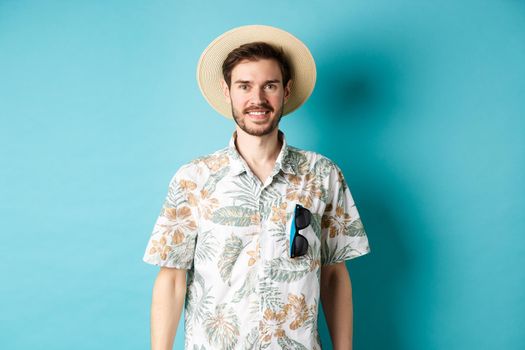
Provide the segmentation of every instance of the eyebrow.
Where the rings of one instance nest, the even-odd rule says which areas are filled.
[[[233,83],[235,84],[248,84],[252,83],[252,81],[246,80],[238,80]],[[264,85],[271,83],[280,83],[280,80],[278,79],[274,79],[272,80],[268,80],[264,82]]]

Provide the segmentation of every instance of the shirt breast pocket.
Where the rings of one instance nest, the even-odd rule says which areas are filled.
[[[320,225],[320,217],[314,211],[311,216],[311,221],[309,225],[303,229],[298,230],[298,233],[306,239],[308,246],[306,254],[291,258],[291,246],[295,232],[295,227],[293,218],[294,212],[288,212],[286,223],[283,228],[285,230],[279,235],[283,238],[275,242],[278,259],[273,261],[273,272],[279,274],[281,280],[291,282],[310,272],[316,272],[320,265],[320,236],[321,232]],[[295,203],[292,205],[288,207],[295,207]],[[286,275],[289,273],[288,278]]]

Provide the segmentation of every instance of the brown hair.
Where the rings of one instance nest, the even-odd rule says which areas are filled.
[[[283,86],[285,86],[291,78],[291,70],[290,65],[281,47],[277,48],[265,42],[253,42],[251,43],[244,44],[230,52],[224,61],[222,67],[223,76],[229,88],[231,87],[231,73],[235,66],[244,60],[255,61],[262,59],[275,59],[279,65],[283,79]]]

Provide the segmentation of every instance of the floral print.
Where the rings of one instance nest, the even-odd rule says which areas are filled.
[[[160,254],[160,258],[163,260],[167,260],[167,254],[171,251],[171,247],[167,245],[167,239],[164,235],[160,237],[159,241],[152,239],[151,244],[151,246],[149,251],[149,255]]]
[[[287,145],[283,132],[279,130],[282,147],[272,172],[264,182],[255,176],[235,147],[236,132],[232,136],[227,147],[182,165],[169,182],[168,192],[143,256],[144,261],[150,264],[188,270],[187,289],[185,308],[185,348],[193,350],[280,349],[321,350],[317,324],[320,292],[319,287],[322,266],[337,263],[369,253],[368,239],[348,186],[339,167],[329,159],[317,153],[303,150]],[[311,224],[300,232],[309,242],[307,255],[290,259],[290,233],[295,204],[301,204],[312,212]]]
[[[286,212],[287,206],[287,202],[282,202],[280,205],[276,206],[272,206],[272,215],[273,213],[271,220],[275,222],[281,222],[283,225],[286,224],[286,219],[287,217]]]
[[[159,227],[164,227],[172,238],[172,243],[177,244],[181,243],[184,237],[184,232],[191,231],[196,229],[196,225],[195,221],[191,218],[191,211],[188,207],[182,206],[178,208],[165,208],[165,216],[168,221],[166,224],[159,224]]]
[[[311,207],[312,203],[315,198],[320,198],[321,194],[318,182],[319,180],[315,175],[310,173],[307,173],[302,176],[290,175],[289,174],[288,178],[290,185],[287,191],[286,195],[286,199],[290,200],[294,200],[301,204],[305,207]]]

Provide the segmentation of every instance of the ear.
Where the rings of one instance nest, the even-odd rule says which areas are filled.
[[[291,92],[292,80],[290,79],[287,84],[285,88],[284,89],[284,103],[286,103],[290,96]]]
[[[226,102],[231,103],[230,98],[230,92],[227,84],[223,78],[221,81],[221,86],[223,94],[223,96]]]

